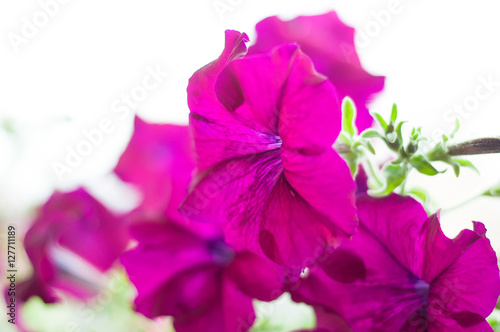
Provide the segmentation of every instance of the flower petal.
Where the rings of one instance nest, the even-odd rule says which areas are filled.
[[[176,298],[172,295],[168,295],[168,302],[165,294],[177,288],[182,292],[182,283],[192,283],[198,285],[200,280],[192,275],[206,269],[213,269],[217,270],[217,266],[205,240],[172,223],[162,224],[144,223],[135,227],[135,234],[138,235],[139,243],[137,247],[123,254],[121,261],[127,272],[131,281],[139,292],[135,301],[137,310],[150,318],[162,315],[174,315],[177,309]],[[205,280],[204,284],[210,284],[215,272],[209,270],[205,273],[209,281]],[[180,296],[178,300],[183,302],[185,294],[176,294]],[[169,262],[163,265],[158,262]]]
[[[245,43],[248,39],[246,35],[235,31],[227,30],[225,47],[220,57],[211,63],[200,69],[190,78],[187,90],[188,96],[188,105],[190,109],[190,122],[196,149],[196,165],[198,174],[224,160],[269,150],[268,145],[275,143],[275,139],[245,125],[223,106],[218,99],[215,92],[215,82],[221,72],[230,61],[243,55],[246,51]]]
[[[428,306],[429,322],[436,320],[451,319],[464,328],[477,325],[481,323],[480,317],[485,318],[493,311],[500,293],[500,275],[496,255],[484,233],[484,225],[480,223],[475,223],[474,231],[464,230],[454,239],[449,251],[450,256],[455,258],[451,264],[433,282],[430,289]],[[455,253],[460,243],[465,238],[475,237],[475,241],[466,247],[461,246],[464,251],[457,255]]]
[[[420,279],[423,274],[423,259],[426,246],[424,233],[427,222],[427,214],[421,204],[409,197],[405,197],[394,194],[385,198],[372,198],[367,195],[359,195],[357,199],[358,210],[358,214],[360,221],[387,249],[397,260],[401,265],[405,267]]]
[[[449,239],[441,230],[439,219],[439,212],[430,217],[425,228],[426,246],[423,254],[424,264],[423,279],[430,283],[434,281],[434,279],[440,275],[461,255],[476,241],[484,235],[485,230],[480,233],[469,230],[463,230],[455,239]],[[481,228],[477,223],[478,230]],[[480,223],[483,229],[485,227]]]
[[[264,19],[256,25],[257,35],[256,43],[249,48],[249,55],[267,53],[280,44],[291,43],[297,43],[306,55],[310,57],[317,71],[329,78],[336,88],[341,99],[349,95],[355,102],[358,115],[356,121],[359,130],[363,130],[371,126],[372,120],[365,105],[370,102],[374,94],[382,90],[384,85],[384,77],[370,75],[361,66],[354,44],[354,29],[344,24],[334,11],[321,15],[307,16],[301,16],[289,21],[283,21],[275,16]]]
[[[290,60],[289,72],[280,103],[279,112],[278,132],[283,142],[283,147],[290,150],[296,150],[304,154],[317,154],[332,146],[341,129],[341,111],[336,91],[331,83],[315,71],[312,62],[301,50],[297,49]],[[286,45],[275,50],[276,53],[291,46]]]
[[[189,315],[178,317],[174,320],[174,327],[177,332],[197,332],[201,331],[214,332],[243,332],[248,331],[255,319],[255,315],[252,304],[251,298],[239,291],[232,281],[226,277],[222,277],[218,289],[218,297],[208,305]]]
[[[316,307],[314,308],[317,321],[317,328],[314,332],[352,332],[352,330],[347,324],[341,316],[336,313],[329,311],[322,307]]]
[[[203,222],[218,222],[225,223],[226,241],[237,250],[248,249],[258,252],[255,246],[264,205],[282,170],[280,163],[279,150],[232,159],[220,163],[208,170],[195,180],[194,187],[184,201],[180,208],[180,212],[187,218]]]
[[[185,126],[148,123],[136,116],[134,123],[134,133],[126,149],[120,158],[114,171],[121,179],[138,187],[143,195],[143,199],[140,209],[150,211],[164,211],[171,217],[176,216],[178,206],[187,193],[187,189],[194,169],[194,155],[189,128]],[[158,181],[159,177],[163,180]]]
[[[246,251],[238,253],[233,261],[227,268],[227,276],[236,284],[238,288],[250,297],[266,302],[274,300],[280,296],[283,292],[283,285],[280,271],[272,262],[253,253]]]
[[[329,255],[325,255],[318,260],[319,267],[311,268],[309,276],[300,280],[296,291],[292,292],[293,300],[302,301],[314,306],[321,306],[330,311],[338,313],[354,331],[377,331],[381,330],[398,331],[402,328],[413,312],[425,305],[425,290],[419,289],[416,277],[402,266],[387,249],[362,223],[354,235],[351,242],[345,242],[339,248],[328,250]]]
[[[235,117],[256,131],[274,136],[278,135],[278,122],[279,108],[284,87],[287,81],[290,67],[290,62],[296,51],[296,45],[286,45],[269,54],[253,57],[240,59],[232,61],[220,74],[215,85],[215,90],[218,98],[228,111]]]
[[[299,194],[305,200],[313,207],[322,214],[330,219],[330,223],[341,229],[346,234],[340,235],[340,239],[349,236],[354,233],[357,225],[357,219],[355,203],[355,184],[351,175],[348,167],[345,162],[334,150],[330,148],[318,155],[306,155],[282,148],[282,159],[285,177],[290,184]]]

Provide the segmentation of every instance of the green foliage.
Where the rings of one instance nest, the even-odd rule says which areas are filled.
[[[354,103],[350,97],[344,97],[342,104],[342,131],[352,137],[357,134],[357,129],[355,124],[356,116],[356,109]]]
[[[369,193],[375,196],[383,196],[387,195],[391,193],[405,181],[406,177],[406,166],[398,164],[393,164],[389,163],[384,166],[382,170],[382,174],[384,175],[385,182],[383,186],[377,190],[371,191]]]
[[[369,181],[377,184],[371,188],[370,194],[383,196],[399,189],[399,193],[404,193],[404,188],[409,172],[413,169],[424,175],[433,176],[446,171],[440,171],[432,163],[438,161],[449,164],[458,178],[461,168],[469,168],[477,172],[476,167],[468,160],[452,156],[448,152],[448,145],[459,129],[460,125],[458,119],[452,132],[448,135],[443,135],[442,139],[429,149],[424,151],[422,142],[429,141],[422,134],[420,127],[413,127],[406,138],[403,134],[403,127],[407,121],[398,121],[398,110],[397,105],[393,104],[388,121],[376,112],[371,114],[383,130],[371,128],[367,129],[358,135],[355,125],[356,113],[355,105],[350,98],[346,97],[342,104],[342,129],[338,142],[343,146],[336,145],[337,150],[341,153],[351,169],[352,175],[356,174],[358,165],[362,163],[367,167],[371,177],[375,177],[377,181]],[[375,156],[376,152],[372,143],[373,139],[381,141],[396,155],[395,159],[381,166],[382,180],[376,174],[376,168],[367,161],[367,151]],[[408,194],[412,194],[422,200],[428,200],[418,189],[415,193],[409,190]],[[492,195],[498,191],[491,191]]]
[[[487,190],[482,194],[483,196],[500,197],[500,183],[498,183],[498,184]]]
[[[409,161],[410,165],[412,166],[418,171],[423,174],[432,176],[437,174],[441,172],[436,170],[426,158],[426,157],[420,154],[419,155],[415,155],[410,158]]]
[[[359,136],[355,123],[356,117],[356,108],[354,102],[349,97],[345,97],[342,103],[342,130],[339,136],[339,138],[336,144],[336,148],[343,156],[351,170],[351,174],[356,174],[358,165],[366,150],[375,155],[375,150],[368,138],[370,137]]]

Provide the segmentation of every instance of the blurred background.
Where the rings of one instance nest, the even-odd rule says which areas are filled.
[[[150,121],[187,124],[186,86],[189,78],[195,70],[218,57],[223,47],[225,29],[233,29],[248,33],[251,44],[255,36],[254,25],[265,17],[277,15],[284,19],[335,10],[343,21],[357,30],[356,43],[363,67],[372,74],[386,76],[385,89],[371,105],[371,109],[387,117],[394,102],[398,104],[400,119],[408,120],[412,126],[422,126],[424,135],[435,137],[453,130],[455,116],[462,125],[456,140],[500,135],[500,21],[498,15],[500,4],[489,0],[467,1],[394,0],[324,1],[205,0],[179,1],[143,0],[76,1],[25,0],[0,2],[0,202],[1,240],[5,244],[7,224],[17,225],[19,243],[31,220],[33,209],[43,203],[55,189],[68,190],[83,185],[110,208],[119,211],[129,208],[137,201],[136,194],[110,174],[132,133],[134,113]],[[494,248],[500,252],[500,198],[483,197],[466,204],[462,204],[500,182],[500,155],[470,157],[481,173],[464,170],[458,179],[449,171],[431,178],[412,173],[408,185],[424,188],[429,192],[434,212],[442,207],[442,225],[447,236],[455,236],[462,228],[470,228],[472,219],[482,221],[486,226]],[[48,307],[36,299],[27,304],[25,316],[38,324],[40,331],[164,331],[169,323],[164,321],[153,323],[131,312],[126,302],[133,297],[133,290],[119,272],[112,272],[106,282],[120,282],[124,285],[86,315],[75,309],[80,304],[72,303]],[[69,151],[76,148],[90,131],[104,126],[107,130],[102,141],[92,147],[88,154],[62,175],[54,170],[56,163],[64,163]],[[46,21],[38,14],[47,7],[53,13]],[[154,78],[147,90],[141,88],[147,75]],[[19,277],[30,274],[27,262],[20,270]],[[9,326],[2,318],[0,325],[1,331],[9,331]],[[38,21],[38,27],[26,28],[26,21]],[[279,320],[292,316],[285,311]],[[27,260],[18,247],[20,259]],[[134,93],[136,100],[126,99]],[[310,316],[306,309],[296,308]],[[487,92],[478,97],[478,91]]]

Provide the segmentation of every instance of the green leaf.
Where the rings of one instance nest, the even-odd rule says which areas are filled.
[[[347,133],[352,137],[357,134],[357,130],[355,125],[356,113],[356,109],[354,103],[350,97],[344,97],[342,104],[342,130]]]
[[[454,172],[457,178],[458,176],[459,178],[460,172],[460,166],[459,164],[452,161],[451,164],[453,168]]]
[[[395,160],[391,161],[392,164],[398,164],[402,163],[405,159],[401,156],[400,156]]]
[[[401,165],[386,164],[382,171],[384,175],[385,179],[385,185],[381,189],[374,191],[370,191],[369,194],[377,196],[383,196],[387,195],[391,193],[405,180],[406,174],[406,166]]]
[[[423,155],[416,155],[412,157],[411,157],[409,161],[412,166],[418,171],[423,174],[429,175],[431,176],[435,175],[439,173]]]
[[[500,197],[500,184],[495,187],[489,189],[483,193],[483,196],[489,196],[496,197]]]
[[[390,117],[390,122],[394,123],[396,122],[398,110],[397,109],[397,105],[394,103],[392,107],[392,109]]]
[[[354,155],[350,157],[345,159],[348,166],[350,170],[352,176],[353,176],[357,173],[358,167],[358,158]]]
[[[364,138],[384,138],[382,134],[381,134],[377,131],[373,129],[368,129],[364,131],[363,131],[360,136]]]
[[[400,142],[403,142],[402,133],[402,126],[408,121],[403,121],[399,122],[396,128],[397,137],[399,138]]]
[[[408,194],[413,196],[417,198],[421,203],[425,204],[430,201],[429,195],[424,189],[418,188],[412,188],[412,189],[408,191]]]
[[[363,146],[374,155],[376,154],[376,152],[373,146],[370,142],[366,140],[362,140],[361,142],[362,146]]]
[[[388,126],[386,122],[381,115],[375,112],[373,112],[372,115],[382,127],[384,131],[387,131],[387,128]]]
[[[475,172],[479,174],[479,170],[468,160],[462,159],[457,159],[453,158],[452,161],[457,163],[458,164],[462,167],[466,167],[471,169],[475,171]]]
[[[456,117],[455,127],[451,134],[449,136],[450,139],[454,138],[455,135],[458,131],[460,127],[460,122],[458,117]]]

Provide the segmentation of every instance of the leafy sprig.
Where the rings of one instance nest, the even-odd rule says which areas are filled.
[[[408,137],[403,137],[403,127],[407,121],[398,121],[398,107],[394,103],[387,122],[378,112],[372,114],[381,129],[369,128],[359,134],[355,125],[356,109],[352,100],[348,96],[342,102],[342,130],[335,147],[343,156],[350,168],[353,175],[357,173],[358,167],[361,163],[372,179],[372,187],[369,193],[376,196],[385,196],[397,190],[401,193],[405,194],[405,185],[410,172],[414,169],[420,173],[431,176],[446,172],[447,169],[439,171],[432,163],[437,162],[443,162],[451,166],[458,177],[463,166],[477,171],[474,165],[468,160],[458,157],[456,152],[465,149],[459,149],[460,145],[451,145],[450,142],[460,128],[460,124],[458,120],[454,129],[449,135],[443,135],[441,140],[429,148],[422,143],[430,141],[422,135],[421,127],[413,127]],[[372,141],[379,140],[395,155],[395,159],[380,165],[374,165],[368,154],[377,155]],[[424,201],[428,199],[425,191],[418,189],[413,189],[407,192]],[[491,150],[491,143],[482,145]],[[477,144],[467,143],[473,146],[477,149]]]

